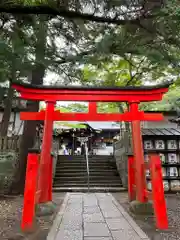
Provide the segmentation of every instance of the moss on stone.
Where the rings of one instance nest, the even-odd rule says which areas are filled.
[[[133,200],[130,204],[130,211],[135,214],[138,215],[153,215],[154,213],[152,202],[148,201],[150,202],[142,203],[138,201],[136,199],[134,202]]]

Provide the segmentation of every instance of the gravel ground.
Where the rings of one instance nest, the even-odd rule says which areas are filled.
[[[149,237],[152,240],[180,240],[180,195],[176,195],[174,194],[170,195],[166,195],[167,204],[168,212],[169,225],[169,229],[165,231],[160,231],[156,229],[154,220],[153,216],[148,217],[138,216],[134,216],[129,210],[128,196],[127,193],[113,193],[114,196],[122,205],[134,219],[136,222]]]
[[[22,233],[20,228],[22,211],[23,199],[22,195],[17,197],[1,198],[0,199],[0,240],[45,240],[49,230],[56,215],[56,211],[52,216],[45,216],[37,218],[37,222],[36,227],[33,233],[25,234]],[[57,210],[59,210],[59,208],[64,198],[65,194],[66,193],[59,193],[53,195],[53,200],[56,204],[57,206]]]

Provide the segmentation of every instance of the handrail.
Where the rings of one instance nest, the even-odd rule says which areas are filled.
[[[88,189],[88,193],[89,191],[89,174],[90,176],[89,167],[89,163],[88,152],[87,143],[86,142],[84,143],[85,151],[86,164],[87,168],[87,179]]]

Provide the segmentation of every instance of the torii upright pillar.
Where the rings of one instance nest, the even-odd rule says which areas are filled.
[[[40,170],[41,174],[40,175],[39,184],[38,188],[41,189],[41,193],[39,199],[39,203],[44,203],[48,201],[52,201],[52,197],[51,195],[50,200],[48,196],[50,186],[48,186],[49,176],[49,170],[51,165],[50,160],[51,162],[51,155],[52,141],[53,123],[53,119],[54,107],[56,102],[54,101],[47,101],[46,104],[45,118],[44,125],[43,140],[42,145]],[[44,187],[47,186],[49,187]]]
[[[145,171],[144,166],[144,157],[143,144],[141,130],[141,123],[139,120],[135,120],[131,122],[132,136],[132,144],[136,171],[135,170],[136,186],[137,184],[136,191],[136,200],[137,200],[142,203],[146,202],[149,200],[145,197],[146,187]],[[134,113],[134,114],[138,114],[139,110],[138,109],[138,102],[131,102],[129,108],[130,106],[130,111]]]

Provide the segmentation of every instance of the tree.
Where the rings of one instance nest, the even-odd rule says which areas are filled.
[[[169,1],[162,7],[162,1],[136,1],[136,3],[129,1],[91,1],[80,0],[58,1],[24,1],[19,0],[0,3],[0,10],[11,14],[18,23],[19,29],[24,29],[20,34],[28,33],[25,39],[29,46],[28,62],[30,62],[30,70],[28,74],[32,75],[31,82],[34,84],[43,84],[43,80],[48,71],[55,72],[60,75],[58,82],[69,84],[73,82],[79,82],[86,85],[90,84],[107,85],[141,85],[148,76],[149,80],[154,75],[156,80],[161,81],[160,76],[167,71],[158,72],[158,68],[165,69],[168,65],[171,70],[177,67],[179,52],[178,46],[179,32],[175,28],[173,24],[179,29],[179,21],[176,17],[179,15],[170,11],[171,5]],[[25,122],[23,137],[20,156],[21,164],[20,178],[24,180],[27,149],[33,146],[35,134],[36,122],[31,123]],[[28,111],[37,111],[39,107],[38,103],[28,103]],[[111,106],[111,110],[116,108],[123,112],[127,105],[123,104],[117,105]],[[101,111],[110,109],[109,105],[104,105],[100,104]],[[17,185],[23,190],[23,183]],[[61,46],[58,46],[57,41],[59,41]],[[96,81],[98,76],[101,81]],[[87,14],[87,8],[91,10]]]
[[[45,74],[46,69],[44,65],[46,48],[47,27],[46,16],[42,16],[38,17],[33,17],[32,21],[36,21],[34,25],[32,25],[35,36],[35,63],[33,67],[32,72],[31,84],[40,85],[44,84],[43,83],[43,79]],[[28,153],[28,149],[33,147],[35,143],[36,131],[37,122],[35,121],[25,121],[21,144],[20,147],[20,159],[19,163],[20,163],[17,179],[16,183],[14,184],[19,187],[15,189],[19,191],[17,192],[23,192],[24,190],[24,186],[26,167],[26,160]],[[37,101],[33,101],[35,102],[28,101],[27,106],[28,111],[37,112],[39,109],[39,102]]]
[[[86,85],[109,86],[128,86],[132,85],[136,86],[145,84],[152,81],[155,83],[159,81],[163,78],[163,80],[167,80],[166,74],[169,68],[171,69],[171,66],[165,69],[166,64],[164,66],[162,62],[160,65],[149,60],[146,56],[139,56],[131,54],[125,54],[124,57],[118,56],[115,57],[113,56],[107,60],[102,59],[101,61],[94,59],[92,59],[91,63],[85,65],[81,70],[81,81],[80,81],[82,85]]]
[[[5,18],[4,19],[5,15],[2,15],[1,18],[2,22],[1,31],[1,44],[0,48],[1,56],[0,62],[2,67],[1,68],[1,80],[5,82],[6,81],[8,81],[8,85],[9,85],[6,99],[5,100],[5,105],[3,117],[2,119],[0,135],[3,136],[7,136],[9,122],[11,111],[12,101],[14,94],[14,92],[11,86],[12,81],[19,80],[23,77],[28,68],[29,70],[29,65],[27,59],[27,51],[26,49],[27,47],[23,40],[25,39],[20,34],[17,21],[13,21],[14,19],[9,15],[8,14],[9,19]]]
[[[26,14],[48,14],[57,16],[57,15],[72,19],[81,19],[85,21],[92,21],[104,23],[112,23],[124,25],[128,22],[135,24],[139,23],[139,20],[144,19],[151,19],[157,15],[153,12],[160,8],[163,4],[161,0],[156,2],[148,1],[120,1],[109,1],[101,0],[97,1],[77,0],[60,1],[38,0],[17,0],[12,2],[2,2],[0,5],[0,10],[4,12],[10,12]],[[88,13],[86,12],[88,8]]]
[[[77,47],[79,43],[83,38],[83,34],[77,32],[79,29],[70,22],[66,22],[61,19],[54,18],[46,15],[41,15],[39,16],[33,16],[24,22],[30,28],[32,33],[29,33],[30,40],[30,44],[34,50],[32,65],[31,70],[32,71],[30,83],[37,85],[42,85],[43,83],[44,77],[48,69],[49,70],[54,71],[58,73],[61,73],[64,79],[61,79],[62,82],[67,80],[66,84],[71,81],[71,78],[75,79],[74,78],[72,69],[72,65],[76,62],[78,57],[82,54]],[[15,185],[19,188],[19,192],[22,192],[24,188],[25,171],[26,167],[26,161],[28,149],[33,147],[35,141],[36,125],[36,121],[31,122],[27,120],[24,124],[24,129],[20,149],[20,167]],[[27,111],[39,111],[39,102],[28,102],[27,107]],[[58,48],[56,43],[58,36],[65,46]],[[19,24],[23,24],[23,20],[18,17]],[[67,49],[63,50],[66,45]],[[60,32],[59,34],[58,29]]]
[[[178,106],[179,107],[180,107],[179,103],[180,95],[180,86],[172,86],[169,91],[170,92],[166,93],[162,101],[157,102],[153,102],[146,104],[148,103],[142,103],[141,105],[141,109],[145,111],[176,111]]]

